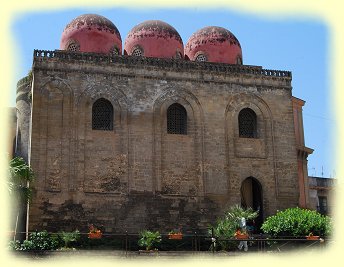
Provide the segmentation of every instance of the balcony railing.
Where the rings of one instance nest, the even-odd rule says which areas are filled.
[[[325,188],[329,189],[334,187],[335,183],[335,180],[333,179],[327,178],[309,177],[309,186],[315,188]]]

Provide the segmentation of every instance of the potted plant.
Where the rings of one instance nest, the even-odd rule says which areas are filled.
[[[138,245],[142,247],[145,247],[146,251],[152,251],[152,250],[154,247],[156,245],[161,242],[161,236],[159,232],[159,231],[154,232],[147,230],[145,230],[140,233],[140,238],[138,241]],[[153,251],[158,251],[157,250],[156,247]]]
[[[88,238],[93,239],[100,239],[102,236],[102,232],[98,229],[92,224],[89,227],[89,229]]]
[[[307,237],[306,235],[306,239],[309,240],[319,240],[320,237],[319,236],[315,236],[311,231]]]
[[[180,230],[177,231],[173,230],[168,233],[168,238],[170,239],[177,240],[181,240],[183,237],[183,235]]]
[[[70,245],[72,242],[76,242],[80,237],[80,232],[77,230],[73,231],[75,232],[63,232],[59,233],[59,235],[64,242],[64,250],[69,249],[70,249]]]

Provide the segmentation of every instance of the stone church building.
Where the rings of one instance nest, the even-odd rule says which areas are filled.
[[[123,48],[121,34],[112,22],[99,15],[88,14],[79,16],[68,24],[63,31],[59,51],[34,50],[32,76],[26,77],[18,82],[16,103],[17,107],[17,141],[15,154],[26,159],[35,172],[34,197],[30,204],[28,220],[29,230],[70,231],[75,229],[86,230],[90,223],[97,225],[106,233],[136,232],[143,229],[156,229],[163,232],[180,227],[183,232],[203,230],[221,216],[228,207],[237,204],[259,210],[258,225],[266,217],[283,208],[308,205],[307,156],[313,151],[304,145],[302,114],[303,101],[292,96],[292,72],[265,69],[260,66],[245,65],[240,43],[230,31],[221,27],[206,27],[195,32],[185,45],[177,31],[170,25],[161,21],[146,21],[134,27],[126,37]]]

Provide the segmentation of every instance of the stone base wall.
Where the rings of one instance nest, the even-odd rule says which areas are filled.
[[[44,201],[37,203],[33,203],[31,209],[30,226],[30,230],[41,230],[45,229],[52,232],[65,231],[72,231],[77,230],[87,232],[89,223],[99,226],[105,233],[137,233],[143,229],[157,230],[165,232],[180,228],[184,232],[205,231],[209,225],[209,222],[215,222],[220,213],[220,207],[209,198],[168,197],[161,195],[157,195],[147,192],[133,192],[128,196],[106,196],[98,194],[86,194],[81,202],[74,199],[59,200],[55,202],[57,195],[53,196],[48,194],[44,194]]]

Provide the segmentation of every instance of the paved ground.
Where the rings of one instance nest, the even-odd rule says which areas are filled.
[[[219,251],[214,253],[210,251],[159,251],[155,252],[137,251],[113,250],[72,250],[31,252],[21,251],[12,252],[14,257],[20,259],[31,259],[40,260],[57,258],[55,259],[72,259],[76,258],[87,259],[103,259],[114,260],[119,259],[123,260],[127,259],[131,260],[132,259],[167,259],[172,258],[172,259],[205,258],[224,258],[249,255],[256,255],[276,253],[281,253],[291,251],[286,245],[283,245],[273,250],[268,249],[263,252],[259,252],[257,247],[249,247],[249,250],[246,252],[242,250],[231,251],[229,252]],[[324,249],[326,247],[311,247],[307,248],[303,247],[303,251],[314,251],[318,252]]]
[[[84,258],[89,258],[96,259],[94,258],[105,259],[158,259],[171,258],[175,259],[178,258],[182,259],[193,258],[220,257],[220,258],[224,257],[246,255],[257,252],[250,251],[246,252],[241,251],[233,252],[217,252],[213,253],[209,251],[196,252],[184,251],[166,251],[152,252],[148,253],[144,251],[129,251],[127,252],[119,250],[78,250],[74,251],[66,251],[40,252],[36,253],[30,252],[16,252],[12,255],[21,259],[32,259],[69,258],[73,258],[77,257]]]

